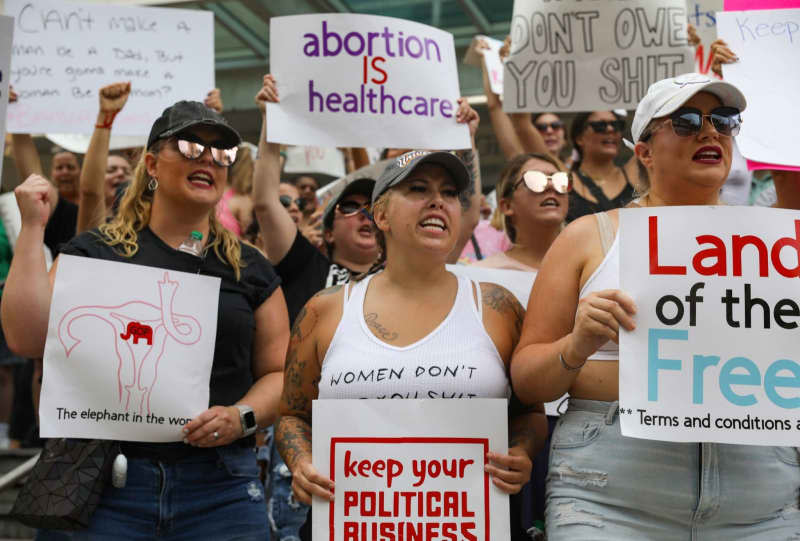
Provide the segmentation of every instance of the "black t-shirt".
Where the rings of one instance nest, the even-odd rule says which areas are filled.
[[[332,262],[316,248],[298,231],[290,249],[280,262],[276,265],[275,269],[283,284],[283,290],[287,305],[290,324],[293,324],[298,313],[313,295],[325,288],[349,282],[353,272],[347,268]]]
[[[50,250],[54,259],[57,256],[63,244],[67,243],[75,236],[77,223],[78,211],[78,206],[66,200],[62,197],[59,197],[56,207],[45,228],[44,243]]]
[[[241,260],[245,264],[241,269],[241,279],[237,281],[232,267],[217,257],[213,249],[207,250],[202,258],[173,249],[153,233],[148,227],[138,233],[138,250],[132,258],[125,258],[102,240],[97,229],[77,236],[62,249],[61,253],[121,262],[126,262],[171,270],[194,273],[221,278],[216,339],[210,382],[210,405],[232,405],[242,397],[253,384],[252,363],[252,350],[255,325],[254,311],[279,287],[280,281],[272,266],[260,252],[251,246],[241,244]]]

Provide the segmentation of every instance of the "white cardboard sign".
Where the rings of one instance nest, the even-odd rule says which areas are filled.
[[[6,112],[8,104],[8,92],[10,73],[10,58],[12,46],[13,28],[13,18],[0,15],[0,179],[2,175],[2,166],[4,151],[6,128]]]
[[[767,208],[722,206],[625,209],[620,213],[620,287],[637,302],[636,330],[620,334],[620,413],[622,433],[626,436],[669,441],[797,446],[800,441],[800,333],[800,212]]]
[[[525,111],[589,111],[593,110],[634,109],[652,83],[661,79],[693,71],[693,52],[687,43],[687,17],[685,0],[610,0],[588,3],[582,0],[516,0],[511,25],[511,53],[505,64],[503,109],[510,112]]]
[[[287,175],[319,174],[335,178],[346,176],[344,155],[341,150],[334,148],[327,148],[311,146],[291,146],[286,149],[287,155],[283,173]]]
[[[710,70],[712,55],[710,46],[717,38],[717,31],[716,12],[723,11],[723,0],[687,0],[688,16],[688,22],[694,26],[702,44],[695,49],[695,64],[694,71],[711,76],[715,76]]]
[[[129,81],[133,86],[126,106],[114,121],[115,135],[147,135],[154,121],[163,109],[182,99],[201,101],[214,86],[214,46],[213,15],[207,11],[70,3],[54,0],[5,0],[5,13],[15,18],[14,44],[12,54],[11,84],[19,95],[19,101],[8,108],[8,128],[11,133],[92,133],[98,113],[98,89],[111,83]]]
[[[461,400],[315,400],[313,404],[313,461],[315,468],[332,479],[336,486],[334,502],[313,499],[313,539],[327,541],[377,539],[391,534],[393,539],[461,539],[479,541],[501,541],[510,539],[508,497],[495,487],[484,470],[485,456],[488,451],[507,453],[507,401],[503,399],[465,399]]]
[[[459,91],[453,36],[441,30],[414,22],[388,17],[354,14],[315,14],[271,18],[270,24],[270,65],[277,82],[280,104],[267,104],[268,140],[279,143],[331,147],[351,146],[432,149],[460,149],[470,147],[468,127],[455,121]]]
[[[70,437],[159,442],[181,441],[181,427],[208,407],[210,374],[215,344],[220,278],[62,254],[59,260],[51,307],[44,361],[44,370],[40,409],[41,437]]]
[[[724,65],[723,69],[725,80],[734,84],[742,91],[747,99],[747,108],[743,115],[744,121],[737,141],[743,157],[754,161],[800,167],[800,156],[797,151],[796,138],[791,127],[800,121],[800,110],[797,106],[796,97],[800,92],[800,69],[797,69],[800,55],[800,9],[770,10],[717,13],[718,34],[739,57],[739,62]]]
[[[463,63],[481,67],[481,62],[485,63],[489,80],[491,91],[502,97],[503,91],[503,64],[500,58],[500,52],[503,42],[499,40],[483,35],[477,35],[472,41],[464,57]],[[489,48],[487,49],[478,49],[478,44],[481,40],[485,41]]]

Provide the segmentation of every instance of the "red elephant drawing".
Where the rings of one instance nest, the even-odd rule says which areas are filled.
[[[152,345],[153,331],[151,326],[132,321],[127,324],[127,330],[125,334],[120,334],[121,338],[126,341],[132,337],[133,337],[133,344],[138,344],[139,340],[142,339],[146,340],[148,345]]]
[[[61,319],[58,326],[58,336],[68,358],[82,340],[72,335],[70,328],[74,321],[87,317],[98,318],[112,327],[117,362],[118,395],[120,403],[128,410],[133,408],[139,413],[151,413],[150,405],[151,392],[157,381],[158,367],[169,338],[186,347],[195,344],[201,339],[202,331],[199,321],[190,315],[178,314],[173,311],[173,303],[180,283],[170,280],[166,271],[162,280],[157,282],[160,305],[135,300],[116,306],[102,306],[94,305],[80,306],[70,309]],[[133,336],[133,345],[145,339],[148,347],[142,358],[137,360],[134,349],[128,341]]]

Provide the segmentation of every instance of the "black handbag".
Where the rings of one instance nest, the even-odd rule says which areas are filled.
[[[107,440],[90,440],[58,438],[47,440],[39,458],[14,503],[11,516],[26,525],[36,528],[68,530],[74,530],[88,527],[91,516],[98,504],[110,475],[114,459],[119,450],[119,443]]]

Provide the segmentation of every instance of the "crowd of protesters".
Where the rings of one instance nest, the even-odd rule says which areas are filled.
[[[309,505],[313,498],[333,498],[333,482],[311,465],[311,400],[386,396],[387,386],[372,382],[341,389],[325,386],[325,372],[357,369],[383,360],[397,367],[471,359],[481,374],[477,379],[429,382],[437,393],[509,399],[509,451],[490,454],[488,470],[495,485],[512,497],[512,539],[532,539],[546,531],[549,539],[685,539],[699,530],[705,539],[783,539],[800,532],[800,514],[772,513],[797,499],[800,469],[768,447],[717,445],[713,465],[694,446],[621,437],[617,413],[619,330],[635,326],[635,303],[619,287],[618,210],[623,207],[736,204],[800,209],[800,173],[785,171],[748,172],[734,143],[747,97],[723,80],[694,73],[694,85],[676,85],[669,78],[653,84],[635,111],[590,111],[576,114],[568,126],[556,112],[506,114],[483,69],[488,119],[506,164],[494,185],[482,177],[475,137],[481,117],[462,97],[454,120],[469,129],[472,147],[451,152],[384,148],[379,163],[370,163],[366,149],[345,149],[347,181],[319,199],[320,179],[311,174],[290,177],[284,173],[285,148],[269,141],[268,103],[280,103],[275,77],[265,74],[255,100],[263,120],[257,144],[246,143],[224,117],[221,92],[211,89],[204,103],[179,101],[156,118],[144,149],[121,152],[108,150],[115,117],[125,107],[132,85],[124,81],[100,88],[97,119],[85,156],[58,150],[45,173],[31,135],[13,134],[12,155],[23,183],[16,188],[16,221],[0,223],[0,278],[3,282],[0,345],[0,446],[41,446],[35,422],[50,304],[59,253],[219,276],[222,280],[209,407],[185,427],[183,442],[170,444],[124,443],[121,450],[129,459],[127,487],[107,489],[87,531],[88,538],[310,539]],[[724,480],[724,494],[711,504],[715,512],[701,516],[697,509],[699,478],[713,474]],[[177,250],[193,231],[202,233],[202,258]],[[713,43],[715,72],[736,56],[720,41]],[[546,416],[543,404],[559,400],[567,392],[571,397],[562,416]],[[578,471],[603,471],[609,482],[575,482]],[[69,539],[77,533],[41,530],[39,539]],[[624,162],[622,140],[629,133],[634,155]],[[714,160],[696,160],[695,152],[712,145]],[[259,428],[244,426],[242,412],[252,412]],[[0,198],[4,217],[15,202]]]

